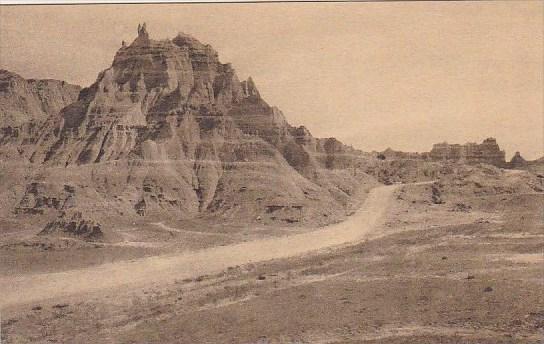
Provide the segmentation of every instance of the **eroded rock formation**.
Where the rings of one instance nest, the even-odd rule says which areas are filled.
[[[72,212],[70,213],[62,212],[56,220],[49,222],[39,234],[40,235],[52,235],[71,236],[86,240],[93,241],[102,239],[104,235],[101,229],[101,225],[93,220],[84,218],[81,212]]]
[[[63,81],[53,80],[45,80],[25,79],[14,73],[0,69],[0,159],[18,159],[28,145],[33,145],[40,133],[41,127],[48,117],[58,114],[60,110],[77,99],[80,90],[79,86],[69,84]]]
[[[508,164],[509,169],[510,168],[517,169],[527,169],[529,162],[522,157],[520,153],[521,152],[516,152]]]
[[[486,138],[481,144],[473,143],[467,143],[462,145],[458,144],[439,143],[434,145],[429,155],[431,159],[435,161],[450,160],[460,161],[470,163],[487,163],[499,167],[503,167],[506,165],[505,156],[505,152],[501,150],[494,138]]]
[[[15,186],[1,194],[18,212],[39,213],[46,208],[64,212],[66,204],[95,218],[172,216],[176,218],[188,218],[207,213],[232,219],[257,220],[272,206],[291,208],[296,205],[298,220],[324,224],[342,213],[351,204],[361,180],[369,177],[359,169],[361,153],[333,138],[315,139],[306,128],[290,126],[281,111],[267,104],[251,78],[240,81],[231,65],[220,62],[217,52],[211,47],[186,34],[180,33],[174,39],[157,40],[151,39],[145,25],[140,25],[135,41],[123,44],[116,54],[110,67],[99,74],[95,83],[79,92],[78,98],[45,120],[39,131],[31,134],[29,144],[16,146],[31,166],[39,166],[39,173],[28,168],[20,170],[25,178],[24,182],[11,174]],[[49,189],[61,190],[69,182],[77,197],[68,198]]]

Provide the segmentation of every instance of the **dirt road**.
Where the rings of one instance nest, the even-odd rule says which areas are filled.
[[[185,252],[179,255],[154,257],[125,262],[119,262],[86,269],[60,272],[0,278],[0,307],[4,307],[30,303],[52,298],[102,290],[114,289],[121,286],[141,286],[146,284],[218,273],[232,266],[298,255],[321,249],[359,241],[368,233],[378,227],[394,191],[399,185],[380,186],[372,190],[362,207],[353,215],[343,222],[312,232],[276,238],[258,240],[233,245],[217,247],[193,252]]]

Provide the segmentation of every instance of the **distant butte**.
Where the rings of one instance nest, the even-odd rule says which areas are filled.
[[[458,144],[439,143],[434,145],[429,155],[433,161],[450,160],[463,161],[469,163],[485,163],[497,166],[498,167],[506,167],[505,153],[498,145],[495,138],[486,138],[481,144],[473,143],[467,143],[462,145]]]

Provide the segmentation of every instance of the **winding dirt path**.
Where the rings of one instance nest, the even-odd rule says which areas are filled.
[[[155,283],[187,278],[201,275],[218,273],[231,266],[294,256],[330,247],[356,242],[364,238],[367,233],[379,227],[393,193],[400,185],[379,186],[370,192],[362,207],[344,222],[332,225],[320,230],[276,238],[265,239],[225,246],[216,247],[192,252],[185,252],[178,255],[152,257],[131,261],[111,263],[85,269],[60,272],[0,278],[0,307],[14,306],[58,297],[103,290],[112,290],[122,286],[142,286],[151,282]]]

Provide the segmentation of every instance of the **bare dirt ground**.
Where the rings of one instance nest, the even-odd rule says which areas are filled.
[[[174,278],[186,278],[200,275],[220,272],[230,266],[294,256],[320,249],[353,242],[359,240],[376,226],[383,216],[394,190],[399,186],[384,186],[373,189],[364,205],[346,221],[318,231],[269,239],[262,239],[249,242],[168,256],[155,257],[101,265],[95,268],[91,268],[54,273],[34,274],[26,276],[13,276],[0,278],[0,289],[4,293],[0,305],[5,307],[16,304],[33,302],[55,297],[117,287],[123,285],[138,285],[147,283],[152,274],[154,282],[168,281]],[[168,231],[182,231],[167,226],[162,223],[156,223],[158,227]]]
[[[296,245],[289,247],[290,253],[304,255],[251,263],[247,261],[194,269],[198,276],[178,274],[179,259],[174,257],[158,258],[168,263],[157,273],[142,266],[148,280],[155,281],[138,287],[120,287],[125,283],[116,283],[112,270],[89,269],[63,272],[68,279],[60,280],[65,293],[52,289],[45,293],[39,287],[52,288],[57,282],[32,275],[23,276],[18,280],[8,275],[2,277],[3,304],[10,304],[2,313],[2,341],[8,343],[395,343],[540,343],[544,341],[544,231],[542,208],[544,194],[478,196],[465,199],[462,207],[455,203],[435,204],[429,201],[428,185],[390,187],[387,192],[384,222],[369,233],[364,242],[327,249],[321,240],[318,244],[304,240],[302,250]],[[40,295],[21,304],[16,301],[14,288]],[[277,257],[270,247],[261,247],[264,260]],[[78,279],[91,271],[94,279],[82,280]],[[123,269],[134,267],[133,263],[122,263]],[[99,271],[112,274],[101,278]],[[322,249],[307,253],[309,247]],[[217,247],[219,254],[227,247]],[[117,275],[121,282],[126,275]]]
[[[248,226],[246,218],[223,220],[207,216],[190,219],[177,220],[158,218],[154,220],[143,219],[138,216],[117,223],[109,240],[89,242],[72,237],[60,236],[42,236],[38,235],[43,228],[43,221],[22,220],[16,221],[0,218],[0,276],[13,276],[23,274],[50,273],[86,268],[141,258],[178,254],[185,251],[195,251],[215,247],[309,232],[322,229],[324,226],[317,226],[310,218],[307,224],[290,223],[254,223]],[[375,183],[365,185],[357,192],[355,206],[362,204]],[[330,223],[338,223],[338,220],[331,219]],[[354,213],[349,208],[347,214]]]

